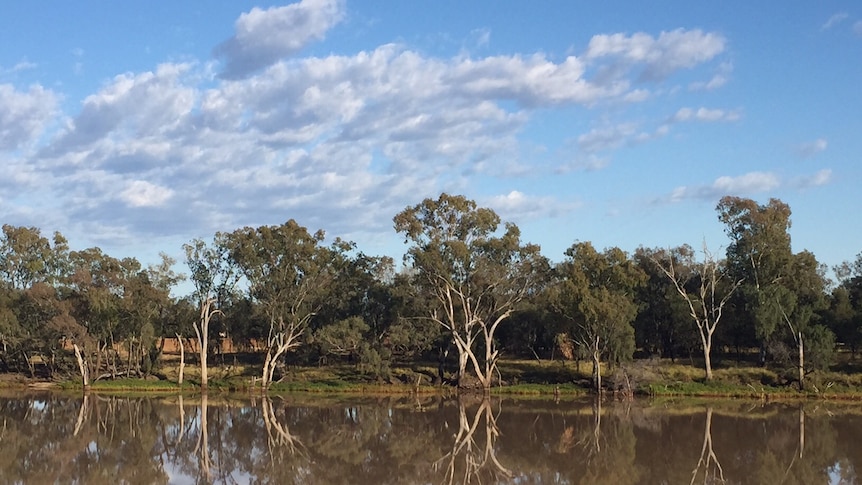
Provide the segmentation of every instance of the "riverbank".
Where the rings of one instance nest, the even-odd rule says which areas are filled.
[[[801,391],[797,383],[787,379],[781,372],[754,366],[737,365],[715,369],[713,381],[705,381],[702,370],[692,366],[658,360],[633,362],[613,369],[603,369],[603,391],[609,398],[625,399],[631,396],[740,398],[766,400],[795,399],[862,400],[862,373],[822,372],[809,375]],[[354,365],[340,364],[324,366],[290,366],[281,380],[273,384],[267,392],[272,394],[297,393],[408,394],[457,394],[458,390],[452,385],[436,382],[436,367],[432,364],[394,367],[386,378],[371,378],[360,373]],[[577,396],[593,394],[590,366],[567,361],[505,360],[499,363],[499,382],[490,390],[495,395]],[[146,378],[101,379],[92,383],[91,389],[100,392],[191,393],[200,391],[200,370],[190,365],[185,368],[183,385],[178,384],[178,366],[164,365],[159,371]],[[261,392],[256,385],[257,367],[235,364],[227,366],[219,366],[209,369],[208,390],[215,392]],[[40,389],[82,389],[80,381],[49,381],[33,379],[17,374],[1,374],[0,387]]]

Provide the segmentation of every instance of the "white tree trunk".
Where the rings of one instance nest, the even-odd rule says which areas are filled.
[[[90,382],[89,369],[83,357],[79,347],[73,343],[73,347],[75,355],[79,367],[80,375],[81,373],[83,387],[86,389],[90,387]]]
[[[600,337],[596,335],[594,345],[592,351],[593,372],[596,389],[597,393],[601,394],[602,386],[601,365],[600,356],[601,358]]]
[[[182,339],[179,333],[175,333],[179,347],[180,353],[180,360],[178,374],[178,385],[182,386],[183,382],[184,374],[184,344]]]
[[[208,345],[209,325],[212,317],[221,311],[213,308],[215,302],[215,298],[209,298],[201,302],[201,307],[200,320],[194,326],[199,346],[200,366],[200,385],[202,389],[206,389],[208,384]]]
[[[801,330],[798,334],[798,340],[797,338],[798,347],[798,369],[799,387],[800,391],[804,389],[804,378],[805,374],[804,369],[804,353],[803,336]]]

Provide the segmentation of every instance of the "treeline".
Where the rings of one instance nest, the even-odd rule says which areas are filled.
[[[86,385],[97,379],[153,374],[161,364],[165,336],[191,343],[205,388],[209,354],[223,337],[259,356],[261,387],[283,378],[285,364],[351,363],[372,378],[388,380],[393,364],[438,362],[438,381],[489,389],[499,374],[495,368],[500,357],[579,359],[592,362],[594,385],[600,388],[602,363],[616,365],[638,356],[696,359],[710,380],[714,357],[745,357],[755,348],[758,364],[776,368],[803,387],[806,374],[832,366],[839,344],[855,356],[862,337],[862,255],[833,269],[837,281],[829,281],[826,269],[810,251],[792,252],[790,241],[790,207],[775,198],[764,204],[737,197],[724,197],[715,209],[729,239],[725,255],[712,254],[707,247],[638,248],[632,255],[616,247],[599,250],[587,242],[574,242],[558,264],[545,258],[537,245],[523,242],[517,225],[502,222],[495,212],[461,196],[443,195],[406,208],[394,217],[394,227],[408,245],[405,269],[398,271],[392,258],[365,255],[352,243],[338,239],[327,245],[323,231],[310,232],[292,219],[279,226],[247,227],[184,245],[184,268],[163,253],[161,263],[144,268],[135,258],[116,259],[95,248],[72,250],[63,235],[43,236],[39,228],[4,225],[0,249],[0,371],[61,378],[79,375]],[[193,284],[194,293],[182,298],[171,297],[171,289],[186,278]]]

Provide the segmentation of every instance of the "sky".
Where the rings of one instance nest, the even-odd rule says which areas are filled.
[[[246,226],[277,225],[293,218],[308,229],[355,242],[364,254],[400,257],[407,248],[391,222],[397,212],[443,192],[464,195],[519,226],[524,241],[541,245],[544,256],[558,262],[573,243],[587,240],[598,248],[670,247],[686,243],[721,255],[729,242],[714,208],[723,195],[746,197],[764,204],[776,197],[791,206],[793,251],[810,250],[829,267],[862,253],[862,195],[862,3],[853,1],[707,2],[578,1],[362,1],[304,0],[295,4],[216,0],[173,2],[51,2],[36,0],[4,2],[0,33],[0,223],[38,227],[45,236],[59,230],[76,250],[97,246],[111,256],[155,263],[162,251],[182,261],[182,244]]]

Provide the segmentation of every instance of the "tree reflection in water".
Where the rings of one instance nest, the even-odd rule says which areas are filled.
[[[291,455],[299,452],[302,446],[301,442],[295,435],[291,434],[287,423],[280,421],[279,416],[276,411],[272,398],[265,396],[261,398],[261,408],[267,436],[268,440],[268,449],[274,465],[276,461],[281,464],[285,451]]]
[[[691,408],[669,404],[534,400],[446,400],[438,397],[368,398],[301,396],[240,398],[216,394],[134,398],[87,394],[79,397],[46,393],[28,396],[0,397],[0,483],[100,483],[110,476],[112,483],[183,484],[200,483],[421,484],[438,483],[585,484],[692,483],[857,483],[862,460],[862,414],[855,407],[823,402],[798,405],[727,403]]]
[[[470,483],[475,480],[481,483],[481,474],[485,472],[495,479],[512,476],[512,472],[501,464],[496,455],[496,442],[500,433],[496,423],[497,417],[493,411],[491,401],[487,395],[483,397],[471,419],[469,418],[467,398],[458,399],[459,416],[458,423],[458,431],[454,437],[451,450],[434,464],[435,469],[445,469],[445,483]],[[476,442],[483,436],[485,440]]]
[[[712,406],[706,408],[705,424],[703,442],[699,459],[693,471],[690,484],[694,484],[702,469],[703,472],[703,484],[716,483],[725,483],[724,473],[720,463],[714,451],[711,428],[713,412]]]

